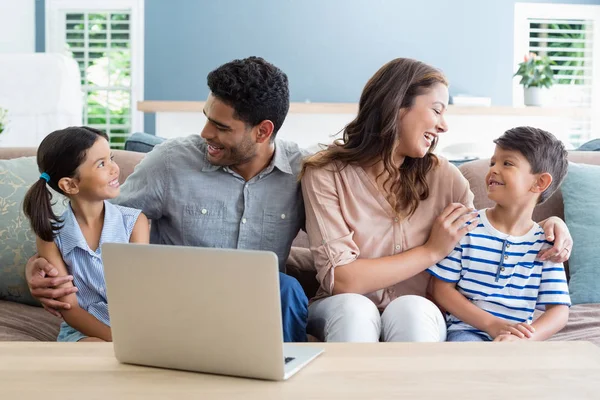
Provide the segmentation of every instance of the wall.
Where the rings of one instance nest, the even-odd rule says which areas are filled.
[[[35,21],[35,13],[34,0],[0,0],[0,53],[32,53],[35,49],[35,34],[36,30]]]
[[[516,0],[325,0],[145,0],[145,98],[149,100],[203,100],[207,97],[206,76],[209,71],[229,60],[258,54],[284,70],[289,75],[292,101],[333,102],[356,102],[366,81],[382,65],[394,57],[413,57],[437,66],[445,71],[451,82],[451,94],[462,93],[491,97],[494,105],[510,105],[512,101],[513,47],[513,10]],[[586,4],[600,4],[600,0],[532,0],[531,2]],[[40,43],[40,14],[44,0],[38,0],[38,51],[44,51]],[[153,115],[146,115],[146,130],[153,133],[154,121]]]

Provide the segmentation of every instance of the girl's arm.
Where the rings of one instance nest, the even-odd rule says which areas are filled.
[[[134,243],[149,244],[149,234],[150,236],[149,223],[148,219],[144,213],[140,213],[133,228],[130,238],[130,243]]]
[[[111,329],[106,325],[80,307],[77,299],[76,294],[72,293],[56,300],[70,304],[71,309],[66,310],[62,310],[61,313],[65,322],[75,329],[87,336],[99,338],[106,341],[112,341]],[[58,270],[58,276],[67,276],[68,272],[59,250],[54,242],[47,242],[42,240],[36,236],[37,249],[40,256],[44,258]],[[66,288],[74,286],[70,280],[56,288]]]

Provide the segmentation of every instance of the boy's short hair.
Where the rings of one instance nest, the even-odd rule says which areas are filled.
[[[550,133],[541,129],[525,126],[509,129],[500,137],[493,141],[496,145],[505,150],[511,150],[520,152],[527,160],[531,167],[531,173],[535,174],[544,173],[548,173],[552,176],[553,180],[551,184],[540,196],[538,204],[543,203],[559,188],[567,173],[568,167],[568,154],[563,143]]]

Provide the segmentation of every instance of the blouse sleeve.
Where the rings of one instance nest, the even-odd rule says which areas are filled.
[[[359,249],[353,239],[354,233],[349,227],[345,220],[340,203],[338,180],[337,173],[332,165],[320,168],[308,168],[303,176],[301,184],[304,198],[306,215],[306,230],[317,273],[317,278],[323,290],[328,294],[332,294],[334,285],[334,271],[336,267],[348,264],[357,259],[360,253]]]
[[[130,239],[133,229],[141,212],[141,210],[128,207],[117,206],[121,214],[123,219],[123,223],[127,236],[128,240]]]

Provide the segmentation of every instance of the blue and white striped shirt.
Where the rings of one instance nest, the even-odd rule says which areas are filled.
[[[62,215],[63,225],[55,238],[55,242],[60,252],[69,272],[73,277],[73,284],[78,288],[77,297],[80,307],[105,324],[110,326],[105,283],[101,253],[101,245],[108,242],[127,243],[130,238],[133,228],[141,211],[131,208],[114,205],[105,200],[104,223],[97,251],[91,250],[81,230],[70,204]]]
[[[532,322],[535,307],[543,309],[545,305],[554,304],[571,305],[566,276],[563,265],[547,261],[543,262],[536,260],[538,253],[551,245],[545,238],[543,229],[537,224],[524,236],[518,237],[507,235],[495,229],[487,219],[486,210],[479,210],[480,224],[463,238],[450,255],[428,270],[430,274],[439,279],[449,282],[455,282],[458,291],[478,307],[510,323]],[[447,315],[448,331],[467,330],[488,336],[485,332],[479,330],[463,322],[453,315]]]

